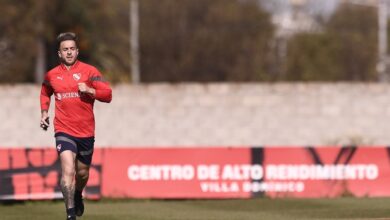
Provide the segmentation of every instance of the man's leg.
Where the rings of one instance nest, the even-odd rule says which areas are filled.
[[[77,138],[77,146],[78,152],[76,158],[76,180],[75,203],[76,216],[82,216],[84,212],[84,205],[82,195],[83,190],[87,184],[89,176],[89,171],[92,160],[94,145],[94,137],[90,137],[86,138]]]
[[[67,211],[67,215],[69,219],[69,216],[75,216],[74,193],[75,195],[75,184],[74,179],[76,170],[75,165],[76,154],[70,150],[66,150],[60,153],[61,168],[62,170],[61,182],[60,185],[61,185],[61,189],[64,199],[65,204]]]
[[[78,160],[76,160],[76,190],[82,192],[86,185],[89,177],[89,170],[90,166],[83,163]]]
[[[75,199],[76,215],[78,216],[82,216],[84,212],[84,206],[82,198],[82,193],[88,181],[89,175],[89,170],[90,166],[83,163],[78,160],[76,160],[76,184]]]

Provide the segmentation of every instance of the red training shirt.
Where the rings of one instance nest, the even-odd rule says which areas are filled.
[[[54,126],[55,132],[63,132],[76,137],[90,137],[94,136],[95,130],[95,123],[93,109],[95,99],[102,102],[111,102],[112,98],[112,90],[108,82],[104,80],[100,72],[94,67],[80,61],[76,61],[74,65],[69,70],[62,64],[58,65],[47,73],[41,88],[40,100],[41,110],[48,110],[50,105],[50,98],[54,93],[55,99],[55,111]],[[81,94],[78,90],[78,83],[82,82],[86,83],[87,86],[95,89],[96,93],[94,97],[88,94]]]

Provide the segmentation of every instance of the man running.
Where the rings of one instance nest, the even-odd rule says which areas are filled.
[[[89,169],[91,164],[94,147],[95,123],[93,109],[95,99],[96,100],[109,103],[112,99],[112,90],[108,82],[104,80],[100,72],[94,67],[78,60],[79,50],[77,44],[77,37],[74,33],[69,32],[59,34],[57,38],[58,48],[58,55],[61,63],[47,73],[43,82],[40,95],[41,115],[40,125],[45,131],[49,126],[49,118],[48,111],[50,104],[50,98],[54,93],[55,101],[55,112],[54,125],[56,148],[60,158],[62,174],[60,183],[61,189],[64,199],[68,220],[75,220],[77,216],[83,215],[84,207],[82,196],[82,192],[87,183],[89,175]]]

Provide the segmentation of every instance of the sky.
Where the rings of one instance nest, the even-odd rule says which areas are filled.
[[[303,1],[307,3],[304,7],[305,11],[312,15],[317,15],[324,16],[324,19],[328,17],[334,12],[338,5],[339,1],[340,0],[295,0],[295,3],[296,2]],[[294,0],[259,0],[260,5],[266,10],[272,13],[282,14],[291,12],[292,7],[290,2],[294,2]]]

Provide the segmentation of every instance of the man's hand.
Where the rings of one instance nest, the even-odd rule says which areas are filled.
[[[95,94],[95,89],[92,88],[87,86],[86,83],[78,83],[78,88],[81,93],[88,94],[94,96]]]
[[[47,111],[42,111],[41,116],[40,126],[42,129],[46,131],[48,128],[50,123],[49,121],[49,117]]]

